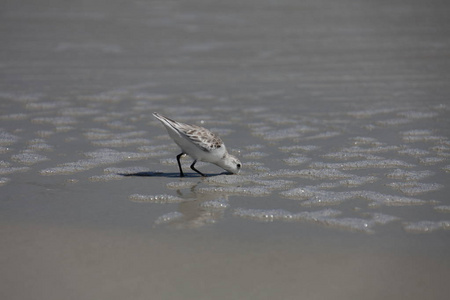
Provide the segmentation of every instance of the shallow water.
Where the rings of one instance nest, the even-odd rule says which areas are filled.
[[[448,294],[450,209],[449,194],[450,148],[449,23],[447,19],[450,6],[440,2],[403,1],[368,3],[356,1],[233,1],[214,5],[205,1],[115,1],[106,5],[100,1],[81,2],[47,1],[36,6],[33,1],[6,2],[1,9],[0,115],[0,202],[1,262],[0,295],[6,299],[80,299],[84,298],[107,299],[228,299],[232,298],[283,299],[381,299],[445,299]],[[216,166],[198,162],[197,168],[210,175],[203,179],[189,169],[190,158],[182,160],[188,177],[180,179],[175,157],[179,152],[161,124],[150,115],[154,110],[184,122],[201,125],[221,135],[229,151],[240,158],[244,167],[240,175],[226,175]]]

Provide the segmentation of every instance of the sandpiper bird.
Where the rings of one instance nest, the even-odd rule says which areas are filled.
[[[186,154],[192,157],[194,160],[190,167],[193,170],[203,176],[207,176],[195,168],[196,161],[210,162],[232,173],[236,174],[240,171],[242,164],[236,157],[228,153],[222,140],[217,135],[206,129],[199,126],[186,124],[172,120],[155,112],[153,116],[157,118],[166,128],[170,136],[179,147],[181,148],[182,152],[176,156],[180,172],[180,177],[184,176],[180,161],[181,157]]]

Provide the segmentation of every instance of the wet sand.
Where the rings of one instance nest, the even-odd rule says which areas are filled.
[[[382,3],[361,3],[357,1],[238,1],[212,5],[198,0],[186,2],[117,2],[105,5],[98,1],[83,4],[46,1],[36,7],[31,0],[4,4],[1,12],[0,114],[0,263],[0,295],[2,299],[325,299],[446,299],[450,291],[446,282],[450,274],[450,206],[449,197],[450,148],[449,23],[447,19],[450,6],[442,2],[398,1]],[[176,158],[179,151],[158,121],[150,115],[154,110],[183,122],[201,125],[221,135],[229,151],[240,158],[244,166],[240,175],[226,175],[216,166],[198,162],[197,168],[210,176],[203,179],[189,169],[190,158],[182,159],[188,177],[179,179]]]
[[[424,237],[414,237],[425,242],[434,241],[426,247],[409,237],[400,241],[389,238],[358,236],[331,237],[318,239],[308,233],[286,236],[283,231],[260,225],[252,231],[244,227],[244,234],[230,236],[214,230],[204,230],[197,232],[143,232],[86,228],[20,224],[10,226],[2,247],[5,270],[2,275],[4,288],[2,293],[13,298],[63,298],[76,299],[83,298],[185,299],[197,298],[202,299],[257,298],[267,299],[277,297],[288,299],[305,298],[354,298],[377,299],[384,297],[391,299],[407,297],[414,299],[427,298],[444,299],[447,291],[446,283],[448,272],[448,254],[438,249],[446,245]],[[269,237],[262,235],[261,230],[272,231]]]

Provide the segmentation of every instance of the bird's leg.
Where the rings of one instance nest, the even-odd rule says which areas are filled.
[[[195,161],[191,164],[190,168],[201,175],[201,176],[206,177],[206,175],[201,172],[194,167],[194,166],[197,161],[198,160],[193,160]]]
[[[180,154],[176,156],[179,168],[180,173],[180,177],[184,177],[184,174],[182,169],[180,160],[181,156],[182,156],[186,153],[180,153]]]

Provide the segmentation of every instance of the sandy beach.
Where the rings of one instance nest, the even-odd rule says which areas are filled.
[[[198,0],[186,1],[58,1],[44,0],[38,4],[32,1],[8,1],[1,5],[0,29],[0,238],[0,298],[5,299],[410,299],[447,299],[450,289],[446,281],[450,274],[450,84],[450,38],[449,5],[440,1],[361,2],[348,0],[330,1],[230,1],[221,4]],[[203,177],[189,169],[192,159],[182,158],[186,178],[179,177],[176,155],[181,152],[152,113],[156,111],[179,121],[202,126],[220,135],[230,153],[242,160],[243,168],[239,175],[227,175],[218,167],[201,161],[195,166],[209,176]]]

